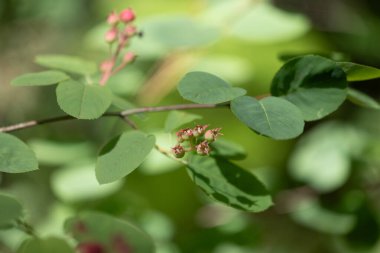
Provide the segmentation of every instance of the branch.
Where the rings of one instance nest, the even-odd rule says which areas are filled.
[[[101,117],[117,117],[121,118],[134,128],[133,124],[128,118],[128,116],[148,112],[158,112],[176,110],[206,109],[213,108],[227,107],[230,104],[223,104],[219,105],[213,104],[179,104],[175,105],[152,107],[147,107],[135,108],[126,110],[119,112],[111,112],[103,114]],[[23,129],[29,128],[40,125],[57,122],[73,120],[77,118],[67,115],[63,116],[54,117],[40,120],[33,120],[16,124],[3,127],[0,127],[0,132],[11,132]]]

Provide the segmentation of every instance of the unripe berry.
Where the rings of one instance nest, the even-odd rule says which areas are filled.
[[[118,32],[117,28],[114,27],[112,28],[106,32],[105,37],[105,41],[108,43],[113,43],[117,38]]]
[[[211,149],[208,142],[206,140],[204,141],[199,144],[195,146],[197,154],[204,156],[205,155],[209,155],[209,154],[211,151]]]
[[[107,23],[110,25],[115,26],[119,21],[119,17],[114,11],[110,13],[107,19]]]
[[[135,15],[134,11],[131,8],[127,8],[129,9],[126,9],[121,12],[119,17],[122,22],[127,23],[128,23],[134,20],[135,19]]]
[[[209,126],[207,125],[196,125],[193,130],[193,136],[197,137],[202,134],[203,134],[206,129]]]
[[[208,142],[212,142],[215,141],[218,136],[223,134],[220,133],[221,129],[222,128],[214,128],[216,129],[207,130],[204,135],[205,140],[210,141]]]
[[[176,158],[181,158],[185,155],[185,151],[183,147],[181,145],[177,145],[173,147],[172,146],[171,150],[173,154]]]

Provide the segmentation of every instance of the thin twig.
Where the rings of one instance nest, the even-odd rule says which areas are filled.
[[[22,231],[29,235],[34,237],[38,237],[33,227],[33,226],[26,222],[20,219],[18,219],[16,220],[17,226],[21,231]]]
[[[227,104],[218,105],[214,104],[177,104],[179,105],[174,105],[154,107],[149,107],[135,108],[126,110],[119,112],[111,112],[103,114],[101,117],[117,117],[121,118],[132,127],[136,129],[136,125],[126,116],[148,112],[158,112],[176,110],[206,109],[210,108],[214,108],[225,107],[229,105]],[[0,132],[11,132],[19,130],[33,127],[50,123],[65,121],[77,119],[73,117],[68,115],[64,115],[66,116],[61,116],[55,117],[39,120],[33,120],[15,124],[3,127],[0,127]]]

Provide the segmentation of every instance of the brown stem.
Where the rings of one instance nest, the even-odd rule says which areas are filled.
[[[121,118],[132,127],[136,129],[136,125],[129,118],[128,120],[128,116],[141,113],[150,112],[156,112],[176,110],[204,109],[213,108],[217,108],[229,106],[228,104],[223,104],[219,105],[213,104],[177,104],[179,105],[174,105],[154,107],[149,107],[135,108],[126,110],[119,112],[111,112],[103,114],[102,117],[117,117]],[[54,117],[40,120],[33,120],[20,123],[3,127],[0,127],[0,132],[11,132],[36,126],[51,123],[76,119],[76,118],[67,115],[63,116]]]

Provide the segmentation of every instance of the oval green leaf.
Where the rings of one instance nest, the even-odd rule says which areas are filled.
[[[79,244],[83,244],[91,242],[96,244],[105,251],[105,249],[112,249],[112,252],[123,252],[153,253],[155,249],[153,241],[148,234],[147,234],[131,222],[115,218],[105,214],[94,212],[84,212],[77,216],[69,219],[65,223],[65,231],[71,235]]]
[[[245,149],[240,145],[236,143],[222,139],[219,139],[212,143],[211,144],[212,150],[211,154],[212,156],[223,157],[226,159],[235,160],[241,160],[246,158],[247,154]]]
[[[53,70],[51,71],[46,71],[35,73],[30,73],[22,75],[18,77],[11,81],[11,85],[14,86],[43,86],[56,84],[62,81],[69,79],[69,76],[62,72]]]
[[[366,94],[354,89],[349,88],[348,91],[348,100],[357,105],[365,108],[374,109],[380,109],[380,104],[375,100],[367,95]]]
[[[217,104],[227,102],[237,97],[242,96],[246,94],[246,90],[241,88],[237,88],[231,87],[228,83],[216,76],[209,73],[195,71],[197,72],[191,72],[185,75],[178,85],[178,90],[181,96],[186,99],[193,102],[201,104]]]
[[[22,215],[23,209],[21,205],[17,200],[12,197],[0,193],[0,227],[3,226],[8,225],[13,221],[21,217]]]
[[[54,253],[75,253],[74,251],[65,240],[59,238],[51,237],[49,238],[31,238],[24,241],[16,253]]]
[[[38,169],[38,162],[34,153],[26,144],[19,139],[11,135],[4,133],[0,133],[0,172],[13,173],[21,173],[26,172],[33,171]]]
[[[373,79],[380,78],[380,69],[373,67],[368,66],[354,63],[350,62],[338,62],[337,64],[344,70],[347,76],[347,80],[352,82],[357,81],[363,81]]]
[[[110,91],[107,87],[104,87],[92,85],[86,85],[82,83],[72,80],[68,80],[59,84],[56,89],[57,101],[61,109],[68,114],[76,118],[81,119],[94,119],[98,118],[108,109],[111,104],[112,100],[112,95]]]
[[[336,190],[346,183],[350,175],[351,169],[351,159],[355,157],[360,157],[365,147],[367,140],[366,136],[355,128],[339,123],[334,122],[319,126],[303,136],[299,143],[296,146],[289,160],[289,165],[290,175],[295,179],[308,184],[311,187],[321,192],[330,192]]]
[[[36,57],[35,62],[40,65],[46,67],[54,69],[58,69],[69,72],[78,74],[87,75],[95,73],[97,69],[96,63],[79,58],[79,57],[63,55],[40,55]]]
[[[234,208],[246,211],[255,212],[264,211],[272,205],[271,197],[265,187],[254,175],[232,163],[226,160],[209,157],[197,156],[195,155],[190,158],[188,165],[188,171],[193,181],[197,185],[211,198]]]
[[[252,97],[244,96],[234,99],[231,103],[231,110],[236,117],[254,131],[262,135],[270,137],[274,139],[281,140],[295,138],[303,132],[304,122],[300,110],[293,104],[281,98],[273,97],[269,97],[259,100]]]
[[[102,150],[97,160],[96,169],[96,176],[100,184],[110,183],[119,179],[133,172],[142,163],[153,148],[155,143],[155,137],[151,135],[148,136],[142,132],[138,131],[130,131],[123,134],[109,142]]]
[[[167,132],[171,132],[182,126],[186,124],[202,118],[202,116],[185,112],[179,111],[171,111],[168,115],[168,116],[165,122],[165,131]]]
[[[277,73],[272,81],[271,92],[273,96],[282,96],[297,106],[301,111],[306,121],[318,120],[333,112],[343,103],[347,96],[347,84],[345,72],[333,61],[319,56],[311,55],[295,58],[287,62]]]

